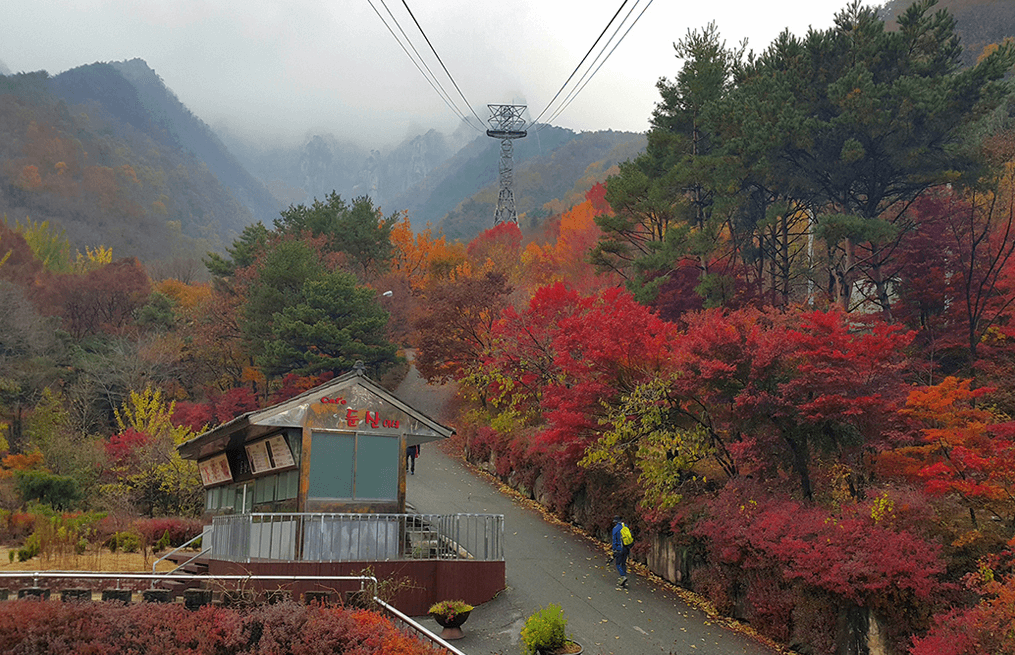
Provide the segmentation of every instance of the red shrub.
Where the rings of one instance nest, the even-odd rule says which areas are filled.
[[[123,432],[111,436],[105,446],[107,456],[110,462],[116,465],[127,465],[133,462],[137,450],[145,446],[153,440],[149,435],[128,427]]]
[[[324,652],[339,652],[351,655],[436,655],[436,651],[403,634],[382,616],[367,611],[297,605],[291,603],[260,607],[244,611],[207,606],[193,613],[180,605],[141,604],[137,605],[11,601],[0,604],[0,652],[55,655],[117,655],[121,653],[145,653],[149,655],[239,655],[259,653],[278,655],[313,655]]]
[[[191,519],[176,517],[157,518],[137,519],[132,524],[132,528],[142,536],[144,543],[151,545],[156,544],[167,532],[170,545],[176,548],[202,532],[204,523],[197,519]]]
[[[706,592],[716,593],[716,587],[730,586],[724,577],[732,578],[732,588],[747,586],[749,620],[763,626],[772,637],[781,638],[791,629],[784,590],[791,587],[806,593],[824,593],[842,608],[859,606],[871,608],[883,617],[890,617],[889,634],[897,642],[923,626],[924,607],[946,600],[953,587],[940,579],[945,570],[939,547],[911,533],[893,529],[887,519],[875,520],[870,503],[845,506],[837,513],[784,498],[769,497],[744,485],[729,485],[708,508],[708,516],[697,523],[692,533],[708,542],[709,568],[697,575],[696,582],[704,582]],[[726,604],[734,593],[728,590],[716,595]],[[761,580],[767,580],[765,589],[751,589]],[[782,610],[782,626],[776,620]]]
[[[172,423],[176,426],[185,426],[190,428],[195,431],[200,431],[203,427],[214,425],[213,409],[210,403],[184,402],[175,403],[172,419]]]

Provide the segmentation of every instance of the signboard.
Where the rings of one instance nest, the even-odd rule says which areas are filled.
[[[232,481],[232,475],[226,455],[224,453],[199,462],[199,470],[202,480],[203,486],[210,486]]]
[[[267,441],[274,464],[276,468],[282,468],[294,466],[295,462],[289,447],[283,435],[277,435],[268,439]]]
[[[336,406],[336,413],[347,427],[363,429],[369,428],[376,429],[380,428],[391,429],[396,429],[400,427],[401,419],[390,416],[381,416],[379,411],[367,409],[346,408],[344,415],[340,412],[342,406],[348,405],[348,401],[341,396],[329,397],[325,396],[320,399],[320,404],[328,406],[332,405]]]
[[[273,468],[268,455],[267,445],[267,441],[259,441],[245,446],[248,458],[251,465],[252,471],[255,474],[270,470]]]
[[[293,456],[283,435],[277,435],[268,439],[245,445],[246,452],[254,474],[262,473],[276,469],[292,467],[295,463]]]

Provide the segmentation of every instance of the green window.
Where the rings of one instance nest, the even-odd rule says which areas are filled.
[[[344,499],[353,497],[353,483],[355,444],[355,436],[350,434],[319,433],[315,432],[312,436],[310,456],[310,481],[309,496],[316,498],[339,498]]]
[[[393,500],[397,498],[398,470],[401,461],[399,455],[399,439],[387,436],[358,434],[355,498],[366,500]]]
[[[348,434],[313,432],[311,441],[310,462],[309,497],[314,498],[361,500],[396,500],[398,488],[398,467],[401,463],[398,437],[363,434]]]

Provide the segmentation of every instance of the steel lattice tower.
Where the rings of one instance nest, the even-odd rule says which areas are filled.
[[[513,140],[525,137],[528,133],[523,129],[525,122],[522,115],[527,105],[492,105],[488,105],[492,116],[487,120],[492,128],[487,130],[487,136],[501,140],[501,153],[499,165],[499,174],[500,186],[494,220],[495,226],[505,222],[518,223],[513,192],[512,158],[513,154]]]

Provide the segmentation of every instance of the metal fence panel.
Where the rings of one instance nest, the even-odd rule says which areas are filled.
[[[377,514],[272,513],[268,514],[245,514],[214,517],[211,534],[212,558],[230,561],[248,561],[252,559],[272,559],[288,561],[370,561],[424,559],[471,559],[483,561],[503,561],[503,515],[478,514],[425,515],[421,514]]]

